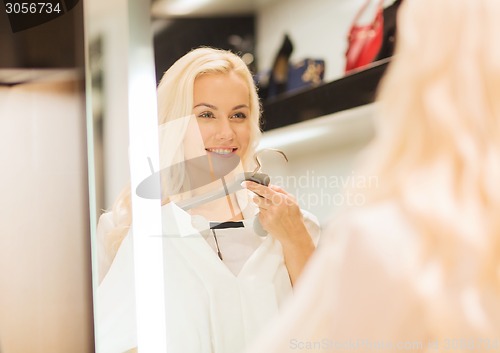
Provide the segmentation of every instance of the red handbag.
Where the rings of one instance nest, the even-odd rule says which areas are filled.
[[[346,73],[354,69],[359,68],[373,62],[379,51],[382,45],[383,37],[383,27],[384,23],[383,16],[383,0],[379,0],[375,16],[371,23],[364,25],[358,25],[359,20],[372,0],[367,0],[356,15],[351,26],[348,37],[348,47],[345,55],[346,61],[345,71]]]

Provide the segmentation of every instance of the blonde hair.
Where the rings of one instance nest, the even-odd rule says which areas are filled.
[[[157,88],[158,106],[158,119],[160,134],[160,165],[170,165],[183,159],[184,153],[182,142],[187,129],[188,119],[181,119],[192,115],[194,83],[197,77],[206,74],[226,74],[232,72],[236,74],[244,80],[249,88],[250,97],[250,137],[249,146],[245,154],[242,158],[243,167],[247,169],[251,168],[253,162],[252,158],[261,136],[260,123],[261,110],[256,88],[251,74],[247,66],[240,57],[229,51],[205,47],[201,47],[191,51],[175,62],[164,74]],[[115,227],[107,236],[106,250],[109,256],[113,258],[126,235],[132,223],[130,186],[124,188],[113,205],[113,215]],[[168,181],[162,180],[162,197],[165,198],[175,192],[181,190],[185,182],[182,165],[179,170],[171,174]],[[175,129],[165,124],[174,122]]]
[[[388,199],[397,201],[413,226],[420,230],[424,245],[423,264],[438,260],[444,269],[446,286],[450,289],[459,271],[463,271],[460,262],[470,258],[477,267],[461,277],[460,286],[472,286],[481,291],[493,291],[499,301],[500,237],[500,189],[497,184],[500,179],[500,42],[497,37],[500,32],[500,0],[405,0],[398,13],[398,29],[395,55],[380,85],[378,95],[377,135],[366,155],[367,167],[365,172],[380,177],[378,187],[366,192],[371,203],[378,203]],[[442,330],[450,326],[451,304],[446,299],[447,289],[433,295],[436,325],[448,319]]]

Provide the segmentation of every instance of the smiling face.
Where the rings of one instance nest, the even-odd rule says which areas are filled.
[[[229,157],[236,155],[241,159],[244,155],[248,148],[250,140],[250,96],[249,89],[245,81],[233,72],[221,74],[205,74],[198,77],[194,83],[194,104],[193,113],[198,123],[205,150],[210,154]]]

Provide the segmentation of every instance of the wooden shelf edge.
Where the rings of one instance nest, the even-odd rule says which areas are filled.
[[[374,102],[376,90],[381,79],[390,61],[390,58],[373,63],[362,70],[356,71],[341,78],[325,84],[292,94],[284,95],[265,102],[263,104],[263,130],[267,131],[309,120],[368,104]]]

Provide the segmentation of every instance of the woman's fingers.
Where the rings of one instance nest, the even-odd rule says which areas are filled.
[[[267,199],[271,199],[275,193],[276,192],[272,190],[268,187],[251,181],[246,181],[241,184],[245,186],[244,187],[262,197]]]
[[[287,196],[287,199],[295,201],[295,197],[291,194],[282,188],[276,185],[269,185],[269,188],[276,192]]]
[[[295,204],[295,198],[280,187],[272,185],[268,187],[254,182],[247,182],[242,183],[246,188],[251,191],[258,195],[259,197],[254,199],[254,201],[258,206],[263,208],[268,209],[273,206],[281,206],[283,205],[290,206]]]
[[[262,210],[268,210],[271,206],[271,202],[267,199],[258,196],[254,196],[256,197],[253,197],[253,202]]]
[[[300,209],[297,202],[293,196],[280,187],[274,185],[266,186],[247,181],[241,185],[257,195],[253,197],[253,201],[259,209],[259,220],[264,229],[270,234],[283,243],[288,243],[293,240],[294,235],[298,230],[305,229]],[[302,234],[302,230],[298,233]]]
[[[269,189],[270,188],[275,191],[286,195],[289,195],[289,193],[287,192],[282,188],[276,185],[269,185]]]

